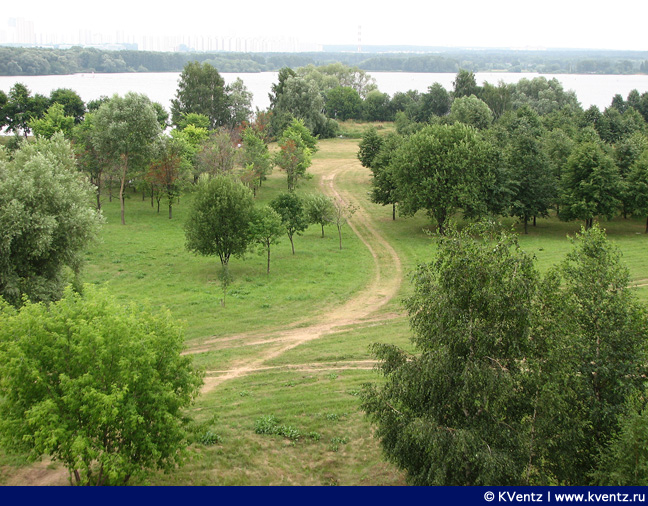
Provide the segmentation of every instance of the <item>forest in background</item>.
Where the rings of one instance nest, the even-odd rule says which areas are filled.
[[[311,64],[317,66],[338,62],[368,71],[450,73],[465,69],[475,72],[532,72],[552,74],[568,73],[581,74],[648,74],[648,51],[580,50],[541,50],[467,49],[437,48],[433,53],[431,48],[413,48],[397,47],[390,53],[387,47],[365,48],[360,53],[350,47],[332,46],[330,51],[305,53],[159,52],[130,50],[112,51],[83,47],[65,49],[10,47],[0,47],[0,76],[55,75],[94,72],[103,73],[144,72],[180,72],[189,61],[212,64],[222,72],[254,72],[277,71],[284,67],[295,68]]]

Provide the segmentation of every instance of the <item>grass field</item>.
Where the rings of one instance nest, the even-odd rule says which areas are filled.
[[[391,220],[391,208],[368,203],[369,173],[355,158],[358,139],[322,140],[311,171],[315,176],[300,187],[299,192],[331,191],[362,208],[344,229],[343,250],[339,250],[336,228],[327,226],[325,239],[316,225],[295,239],[296,253],[293,257],[287,237],[272,250],[271,274],[265,275],[265,257],[254,254],[229,262],[234,281],[222,306],[218,259],[198,257],[185,251],[182,225],[192,196],[183,197],[170,221],[163,209],[159,215],[140,195],[131,194],[126,206],[126,227],[119,224],[119,203],[105,201],[103,239],[88,252],[84,280],[104,286],[123,300],[145,300],[170,309],[176,318],[185,321],[187,345],[197,365],[207,370],[206,387],[193,409],[196,427],[191,461],[172,475],[150,475],[147,484],[200,485],[372,485],[405,484],[403,474],[383,459],[370,425],[359,409],[359,392],[364,382],[379,381],[368,346],[375,342],[390,342],[410,350],[408,322],[400,303],[410,290],[409,273],[418,263],[432,260],[435,240],[427,233],[431,225],[423,214],[407,219]],[[580,223],[563,223],[553,218],[539,220],[520,241],[522,248],[536,256],[538,268],[543,271],[560,261],[571,246],[567,237],[580,230]],[[617,220],[602,223],[622,251],[634,282],[648,284],[647,237],[643,232],[643,219]],[[56,465],[27,466],[21,459],[1,456],[3,483],[31,484],[48,475],[57,483],[65,484],[66,473]],[[285,189],[284,175],[277,171],[264,185],[257,198],[261,205]],[[275,428],[263,435],[254,431],[262,422]],[[641,300],[648,302],[648,286],[635,289]],[[512,219],[503,222],[521,232]]]

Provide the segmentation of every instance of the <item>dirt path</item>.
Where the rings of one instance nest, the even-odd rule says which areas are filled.
[[[223,382],[241,377],[251,373],[269,368],[267,362],[300,345],[350,326],[364,325],[399,292],[402,279],[402,268],[400,260],[394,249],[375,227],[365,208],[366,202],[339,188],[338,181],[343,178],[366,178],[366,171],[356,159],[343,158],[336,164],[334,170],[330,169],[331,161],[326,159],[315,160],[310,170],[315,176],[320,177],[320,184],[324,193],[347,204],[352,204],[358,208],[348,225],[370,251],[374,264],[372,277],[368,285],[344,304],[331,308],[317,317],[315,322],[305,327],[296,327],[268,334],[257,333],[249,336],[241,335],[230,338],[230,343],[247,340],[249,344],[268,344],[269,348],[260,355],[237,362],[227,371],[208,371],[202,391],[208,393]],[[188,353],[200,353],[219,348],[220,339],[214,339],[188,351]]]

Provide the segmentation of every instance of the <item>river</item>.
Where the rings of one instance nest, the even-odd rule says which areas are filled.
[[[70,88],[77,92],[85,102],[96,99],[103,95],[111,96],[116,93],[122,95],[130,91],[146,94],[151,100],[158,102],[170,110],[170,101],[175,95],[180,72],[164,73],[79,74],[50,76],[0,76],[0,89],[7,93],[16,82],[24,83],[32,93],[39,93],[48,96],[52,90],[59,88]],[[565,90],[574,90],[584,109],[594,104],[602,110],[610,104],[614,95],[618,93],[625,98],[632,89],[636,89],[641,93],[648,92],[648,75],[587,75],[565,74],[550,75],[544,74],[547,79],[556,78],[561,82]],[[450,91],[456,74],[446,73],[418,73],[372,72],[371,76],[375,78],[380,90],[391,95],[399,91],[416,90],[424,93],[429,86],[437,81]],[[253,106],[263,110],[269,106],[269,94],[271,87],[277,80],[277,72],[265,72],[261,73],[221,73],[227,84],[240,77],[253,95]],[[475,73],[479,85],[486,81],[495,85],[501,80],[507,83],[515,83],[524,78],[531,79],[540,75],[532,73]]]

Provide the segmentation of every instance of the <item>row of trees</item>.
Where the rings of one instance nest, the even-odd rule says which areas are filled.
[[[310,65],[320,66],[336,61],[368,71],[438,72],[456,73],[461,66],[476,71],[502,71],[517,72],[621,74],[646,73],[648,69],[648,58],[645,52],[629,51],[563,50],[558,51],[468,50],[435,48],[432,54],[429,47],[366,47],[369,52],[358,53],[355,47],[337,47],[324,52],[309,53],[157,52],[128,49],[118,51],[84,47],[74,47],[67,49],[0,47],[0,75],[36,75],[69,74],[89,72],[179,72],[189,62],[196,61],[213,65],[223,72],[251,72],[276,71],[286,66],[295,68]]]
[[[581,233],[563,262],[541,277],[531,256],[520,249],[515,237],[482,225],[451,232],[440,239],[435,261],[418,268],[414,278],[414,293],[406,302],[417,353],[412,355],[388,343],[373,346],[386,382],[364,388],[363,407],[377,427],[377,435],[388,459],[407,472],[408,481],[416,485],[644,485],[647,479],[646,431],[648,407],[645,387],[648,314],[628,286],[629,276],[618,252],[597,226]]]
[[[288,236],[293,254],[295,254],[294,236],[302,234],[310,224],[320,224],[323,238],[325,225],[334,224],[338,229],[340,250],[342,247],[342,227],[354,211],[354,207],[337,200],[333,200],[322,194],[311,194],[303,197],[292,191],[282,193],[272,200],[268,206],[260,207],[255,206],[252,191],[238,179],[227,173],[213,177],[206,175],[200,179],[185,227],[187,249],[201,255],[219,257],[222,268],[221,278],[227,283],[230,278],[228,263],[231,257],[242,257],[255,245],[267,258],[267,273],[270,273],[271,246],[275,245],[284,234]]]
[[[435,221],[442,233],[448,218],[459,212],[469,218],[487,215],[503,215],[519,217],[527,233],[528,224],[554,210],[563,220],[583,220],[587,229],[597,217],[611,218],[619,214],[648,216],[648,126],[646,122],[648,93],[641,95],[634,89],[625,100],[619,94],[602,114],[595,106],[583,111],[571,93],[565,93],[542,79],[519,83],[525,90],[526,100],[514,100],[507,85],[477,87],[471,73],[461,73],[456,77],[453,105],[442,114],[432,114],[428,123],[405,119],[397,124],[397,133],[381,137],[375,129],[369,129],[363,137],[358,154],[361,163],[373,171],[372,201],[385,205],[392,205],[394,218],[397,203],[402,214],[408,216],[424,209]],[[473,93],[490,97],[491,106]]]

